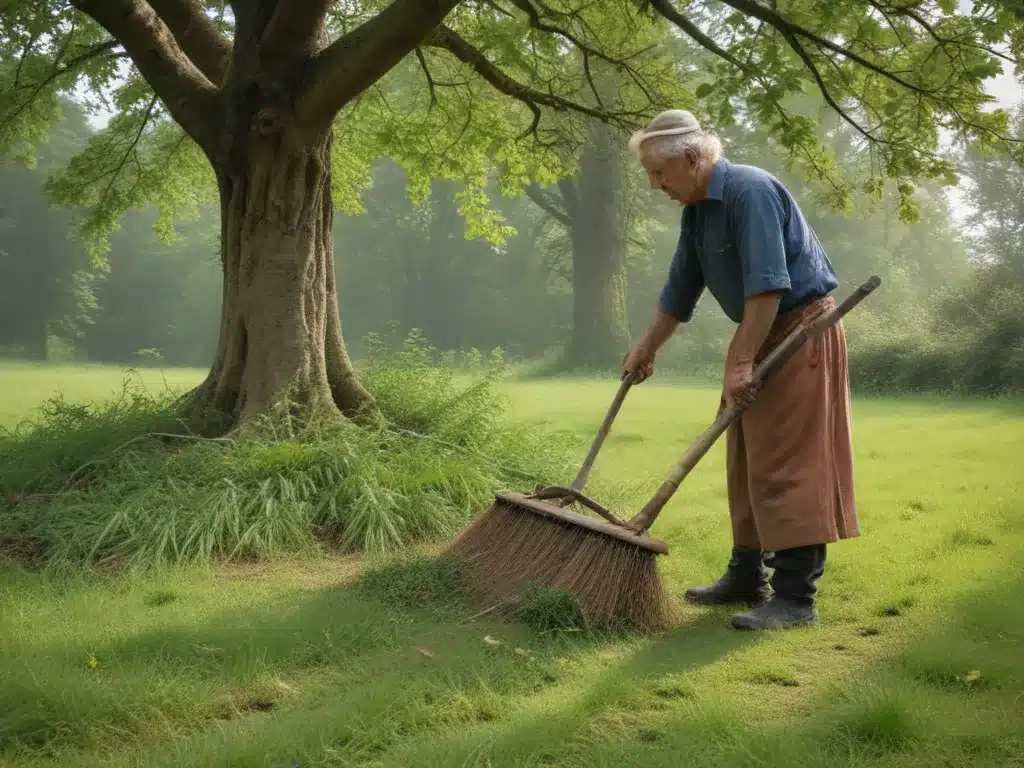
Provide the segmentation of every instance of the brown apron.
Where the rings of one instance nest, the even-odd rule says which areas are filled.
[[[845,333],[841,320],[805,342],[766,382],[754,403],[727,430],[727,481],[734,545],[773,551],[858,537],[859,529],[855,504],[851,422]],[[757,363],[802,322],[807,322],[836,305],[832,297],[824,297],[779,316],[757,357]]]

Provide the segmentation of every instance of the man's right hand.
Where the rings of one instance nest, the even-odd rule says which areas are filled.
[[[642,340],[635,343],[624,359],[620,378],[624,379],[630,375],[634,375],[634,383],[639,383],[653,375],[654,367],[655,352],[650,349]]]

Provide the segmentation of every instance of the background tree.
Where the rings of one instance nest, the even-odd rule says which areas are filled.
[[[32,148],[57,117],[57,94],[78,86],[117,114],[50,187],[57,201],[90,209],[82,228],[95,251],[126,209],[148,203],[160,205],[162,224],[206,201],[219,205],[224,286],[218,351],[209,376],[189,400],[196,414],[223,414],[222,425],[241,423],[273,406],[288,386],[299,403],[318,413],[353,412],[371,400],[356,376],[343,341],[335,288],[333,242],[334,193],[345,210],[359,206],[352,193],[368,183],[370,161],[385,152],[400,162],[422,190],[431,176],[469,180],[461,210],[478,230],[498,227],[481,192],[491,160],[502,165],[504,193],[565,174],[552,142],[578,142],[587,116],[625,129],[641,122],[652,111],[649,98],[608,111],[594,97],[586,65],[590,49],[619,45],[627,50],[603,50],[614,62],[630,59],[630,33],[640,13],[632,3],[559,4],[396,0],[388,4],[239,0],[226,5],[195,0],[14,0],[3,7],[0,46],[3,57],[0,150]],[[980,146],[1011,144],[1003,112],[985,112],[984,80],[1024,47],[1024,24],[1002,5],[976,3],[969,16],[942,2],[909,8],[882,3],[816,2],[779,10],[748,0],[727,0],[728,16],[710,28],[704,7],[677,8],[668,0],[642,4],[720,59],[694,91],[718,126],[738,118],[767,126],[800,165],[834,182],[836,204],[847,204],[849,185],[815,133],[815,120],[785,107],[785,98],[812,84],[873,151],[872,191],[886,178],[896,180],[907,212],[915,178],[952,178],[951,164],[936,154],[942,127]],[[393,103],[381,78],[408,78],[418,72],[423,86]],[[574,77],[567,77],[563,58],[547,55],[568,45],[581,61]],[[492,89],[527,105],[524,109],[502,109]],[[589,30],[619,30],[610,42]]]
[[[9,159],[0,161],[0,345],[20,349],[25,356],[41,360],[48,359],[52,337],[70,344],[80,337],[88,326],[95,308],[94,284],[97,276],[95,267],[82,245],[74,239],[70,212],[51,206],[43,188],[47,175],[61,168],[84,143],[89,132],[83,114],[72,104],[64,104],[66,117],[49,132],[47,145],[32,167],[24,167]]]
[[[605,368],[619,361],[629,342],[629,324],[626,309],[626,265],[629,246],[634,243],[644,247],[633,232],[642,225],[640,210],[643,205],[635,177],[634,158],[626,156],[619,137],[604,122],[593,120],[587,124],[587,137],[580,156],[578,171],[574,175],[560,178],[554,192],[534,184],[526,190],[529,197],[565,231],[566,236],[553,241],[550,263],[562,269],[572,288],[572,324],[563,362],[570,368]],[[634,170],[633,179],[627,177]]]
[[[94,288],[97,307],[93,320],[84,333],[83,352],[89,359],[132,364],[169,364],[208,367],[214,358],[216,338],[208,329],[217,322],[220,296],[216,211],[206,210],[198,220],[181,225],[175,243],[164,243],[154,237],[153,228],[157,213],[149,208],[124,214],[120,230],[112,234],[107,259],[110,268]]]

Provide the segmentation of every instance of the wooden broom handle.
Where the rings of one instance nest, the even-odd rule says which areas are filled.
[[[557,507],[566,507],[573,502],[578,502],[598,513],[603,518],[614,525],[620,525],[625,527],[626,523],[616,517],[592,499],[583,496],[583,490],[605,438],[611,430],[611,425],[623,405],[623,401],[638,377],[633,373],[623,379],[599,428],[590,445],[590,449],[571,485],[567,487],[560,485],[538,486],[534,493],[530,494],[529,498],[549,501]]]
[[[605,508],[582,494],[582,490],[586,484],[592,467],[631,386],[639,378],[635,374],[630,374],[623,378],[611,405],[608,410],[575,479],[570,487],[556,486],[539,486],[530,497],[540,500],[549,500],[555,505],[561,507],[567,506],[575,501],[580,503],[596,512],[613,524],[624,527],[625,523],[616,517]]]
[[[721,412],[716,420],[687,450],[671,473],[641,511],[627,523],[627,527],[637,533],[645,532],[655,521],[680,484],[728,427],[742,412],[741,408],[730,406]],[[753,382],[760,384],[779,368],[807,339],[838,321],[880,285],[881,279],[877,276],[872,276],[836,307],[807,324],[801,324],[756,367],[753,373]]]
[[[603,420],[580,469],[570,487],[574,491],[582,491],[589,477],[589,473],[618,413],[629,390],[634,381],[634,376],[630,374],[623,378],[613,401]]]

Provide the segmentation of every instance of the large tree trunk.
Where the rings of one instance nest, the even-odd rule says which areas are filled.
[[[224,40],[203,3],[177,0],[74,0],[74,7],[87,14],[117,40],[171,116],[202,149],[216,173],[221,197],[223,286],[221,324],[217,354],[210,373],[185,404],[190,416],[229,427],[246,423],[284,403],[308,416],[354,414],[373,401],[358,381],[342,339],[333,266],[331,172],[331,128],[340,110],[382,77],[430,36],[459,0],[396,0],[331,44],[326,31],[331,0],[252,0],[230,3],[234,19],[234,42]]]
[[[286,400],[310,417],[342,413],[350,416],[373,401],[356,376],[342,337],[334,275],[333,257],[330,132],[310,137],[301,132],[295,119],[278,105],[254,108],[252,101],[260,95],[254,87],[239,104],[240,115],[222,167],[217,169],[221,197],[223,286],[222,309],[218,350],[209,376],[196,392],[192,402],[208,425],[212,420],[223,428],[243,424]]]
[[[569,216],[573,263],[573,329],[568,351],[568,362],[573,367],[609,367],[619,362],[628,347],[628,332],[618,300],[615,279],[620,272],[624,236],[618,202],[620,182],[617,147],[609,129],[595,121],[591,126],[590,139],[584,150],[578,181],[561,183],[563,199]]]

